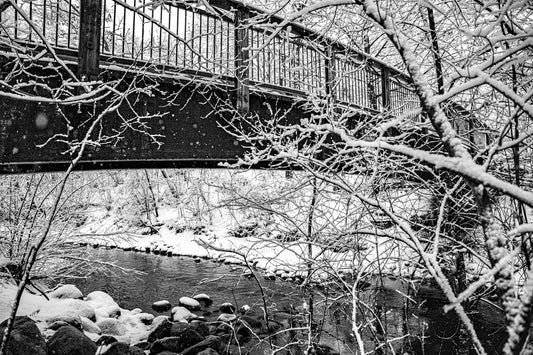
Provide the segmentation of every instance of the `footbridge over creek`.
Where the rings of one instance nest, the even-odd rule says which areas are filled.
[[[22,0],[3,5],[0,21],[0,174],[33,171],[55,171],[65,168],[72,158],[67,149],[80,140],[94,118],[106,111],[107,118],[95,131],[100,140],[89,146],[77,169],[164,167],[215,167],[218,163],[235,161],[245,150],[223,127],[226,122],[245,114],[266,120],[274,112],[280,113],[288,120],[300,120],[311,115],[301,103],[310,97],[331,99],[344,105],[358,108],[361,113],[355,119],[385,111],[395,114],[415,108],[419,102],[406,76],[382,62],[341,44],[332,41],[296,23],[287,23],[277,16],[267,16],[259,10],[232,0],[212,0],[202,5],[176,1],[147,5],[140,0]],[[127,97],[120,101],[108,99],[118,92]],[[114,83],[112,89],[106,88],[105,83]]]

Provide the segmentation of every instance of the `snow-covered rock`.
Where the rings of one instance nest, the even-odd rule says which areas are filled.
[[[106,318],[111,317],[115,318],[120,316],[121,310],[117,303],[113,299],[111,296],[104,292],[100,291],[94,291],[86,296],[85,301],[93,307],[96,311],[97,321],[101,318]]]
[[[36,319],[44,321],[48,324],[51,324],[57,321],[63,321],[70,324],[81,324],[81,316],[91,319],[95,319],[95,310],[89,303],[81,300],[73,299],[52,299],[42,305],[35,317]]]
[[[59,287],[53,291],[48,294],[49,299],[50,298],[61,299],[83,299],[83,295],[81,291],[74,285],[70,284],[66,284]]]

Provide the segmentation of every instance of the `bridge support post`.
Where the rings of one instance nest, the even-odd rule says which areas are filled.
[[[236,98],[235,96],[236,107],[239,113],[244,114],[249,113],[249,95],[249,48],[248,50],[249,43],[248,30],[247,26],[248,12],[245,8],[239,8],[234,12],[234,16],[235,62],[235,84]]]
[[[97,79],[99,72],[100,46],[102,11],[102,0],[80,0],[81,9],[80,18],[79,50],[78,53],[78,74],[81,81],[91,81]]]

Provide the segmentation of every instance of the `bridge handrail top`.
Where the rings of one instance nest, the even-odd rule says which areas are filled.
[[[375,63],[382,67],[386,68],[393,74],[400,77],[408,82],[411,82],[411,78],[404,72],[386,63],[382,60],[376,57],[344,44],[327,37],[326,35],[319,33],[300,23],[294,22],[290,22],[291,30],[300,33],[300,35],[315,39],[321,42],[326,46],[331,46],[340,51],[355,53],[367,60]],[[245,3],[238,0],[208,0],[209,4],[226,11],[230,11],[240,9],[245,9],[251,12],[255,12],[259,15],[268,15],[265,11],[248,3]],[[278,23],[283,23],[286,19],[278,15],[269,15],[266,19],[270,19]]]

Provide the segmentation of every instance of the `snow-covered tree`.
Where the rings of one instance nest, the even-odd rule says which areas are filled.
[[[329,88],[312,88],[304,73],[313,68],[291,57],[296,85],[290,87],[308,92],[300,102],[307,115],[296,122],[277,110],[266,120],[249,113],[228,122],[228,130],[250,149],[241,164],[254,164],[260,161],[283,162],[300,167],[322,179],[338,185],[361,203],[379,210],[397,226],[396,231],[380,233],[400,242],[419,256],[421,268],[436,281],[448,299],[447,311],[454,310],[460,319],[473,347],[482,354],[485,350],[467,313],[468,300],[489,281],[495,287],[507,320],[508,339],[502,351],[507,354],[520,354],[525,347],[532,315],[532,279],[530,234],[533,228],[528,222],[528,212],[533,205],[530,181],[532,100],[533,28],[533,12],[527,1],[483,2],[421,1],[338,1],[308,2],[288,10],[283,4],[286,19],[275,24],[261,16],[251,17],[250,25],[271,28],[261,43],[253,43],[250,52],[251,69],[257,56],[276,43],[278,35],[289,32],[289,21],[298,21],[310,25],[319,35],[303,46],[312,47],[329,62],[330,77]],[[390,102],[374,101],[375,88],[369,79],[359,79],[356,73],[365,73],[365,57],[347,49],[361,43],[368,41],[363,50],[397,65],[407,78],[395,72],[387,89],[391,91]],[[391,191],[408,190],[417,185],[429,199],[429,211],[406,215],[401,204],[384,198]],[[462,287],[452,287],[446,274],[450,264],[444,253],[451,247],[461,256],[451,265],[460,268]],[[489,265],[466,285],[465,257],[480,265]],[[362,190],[354,187],[344,175],[364,176],[370,189]],[[349,77],[363,83],[350,95]],[[415,94],[416,100],[401,95],[403,87]],[[334,43],[323,40],[324,35],[333,37]],[[336,45],[343,45],[344,53],[335,50]],[[350,55],[359,58],[352,63],[347,59]],[[357,323],[353,325],[355,334],[360,329]],[[364,344],[360,341],[360,352],[364,353]]]

